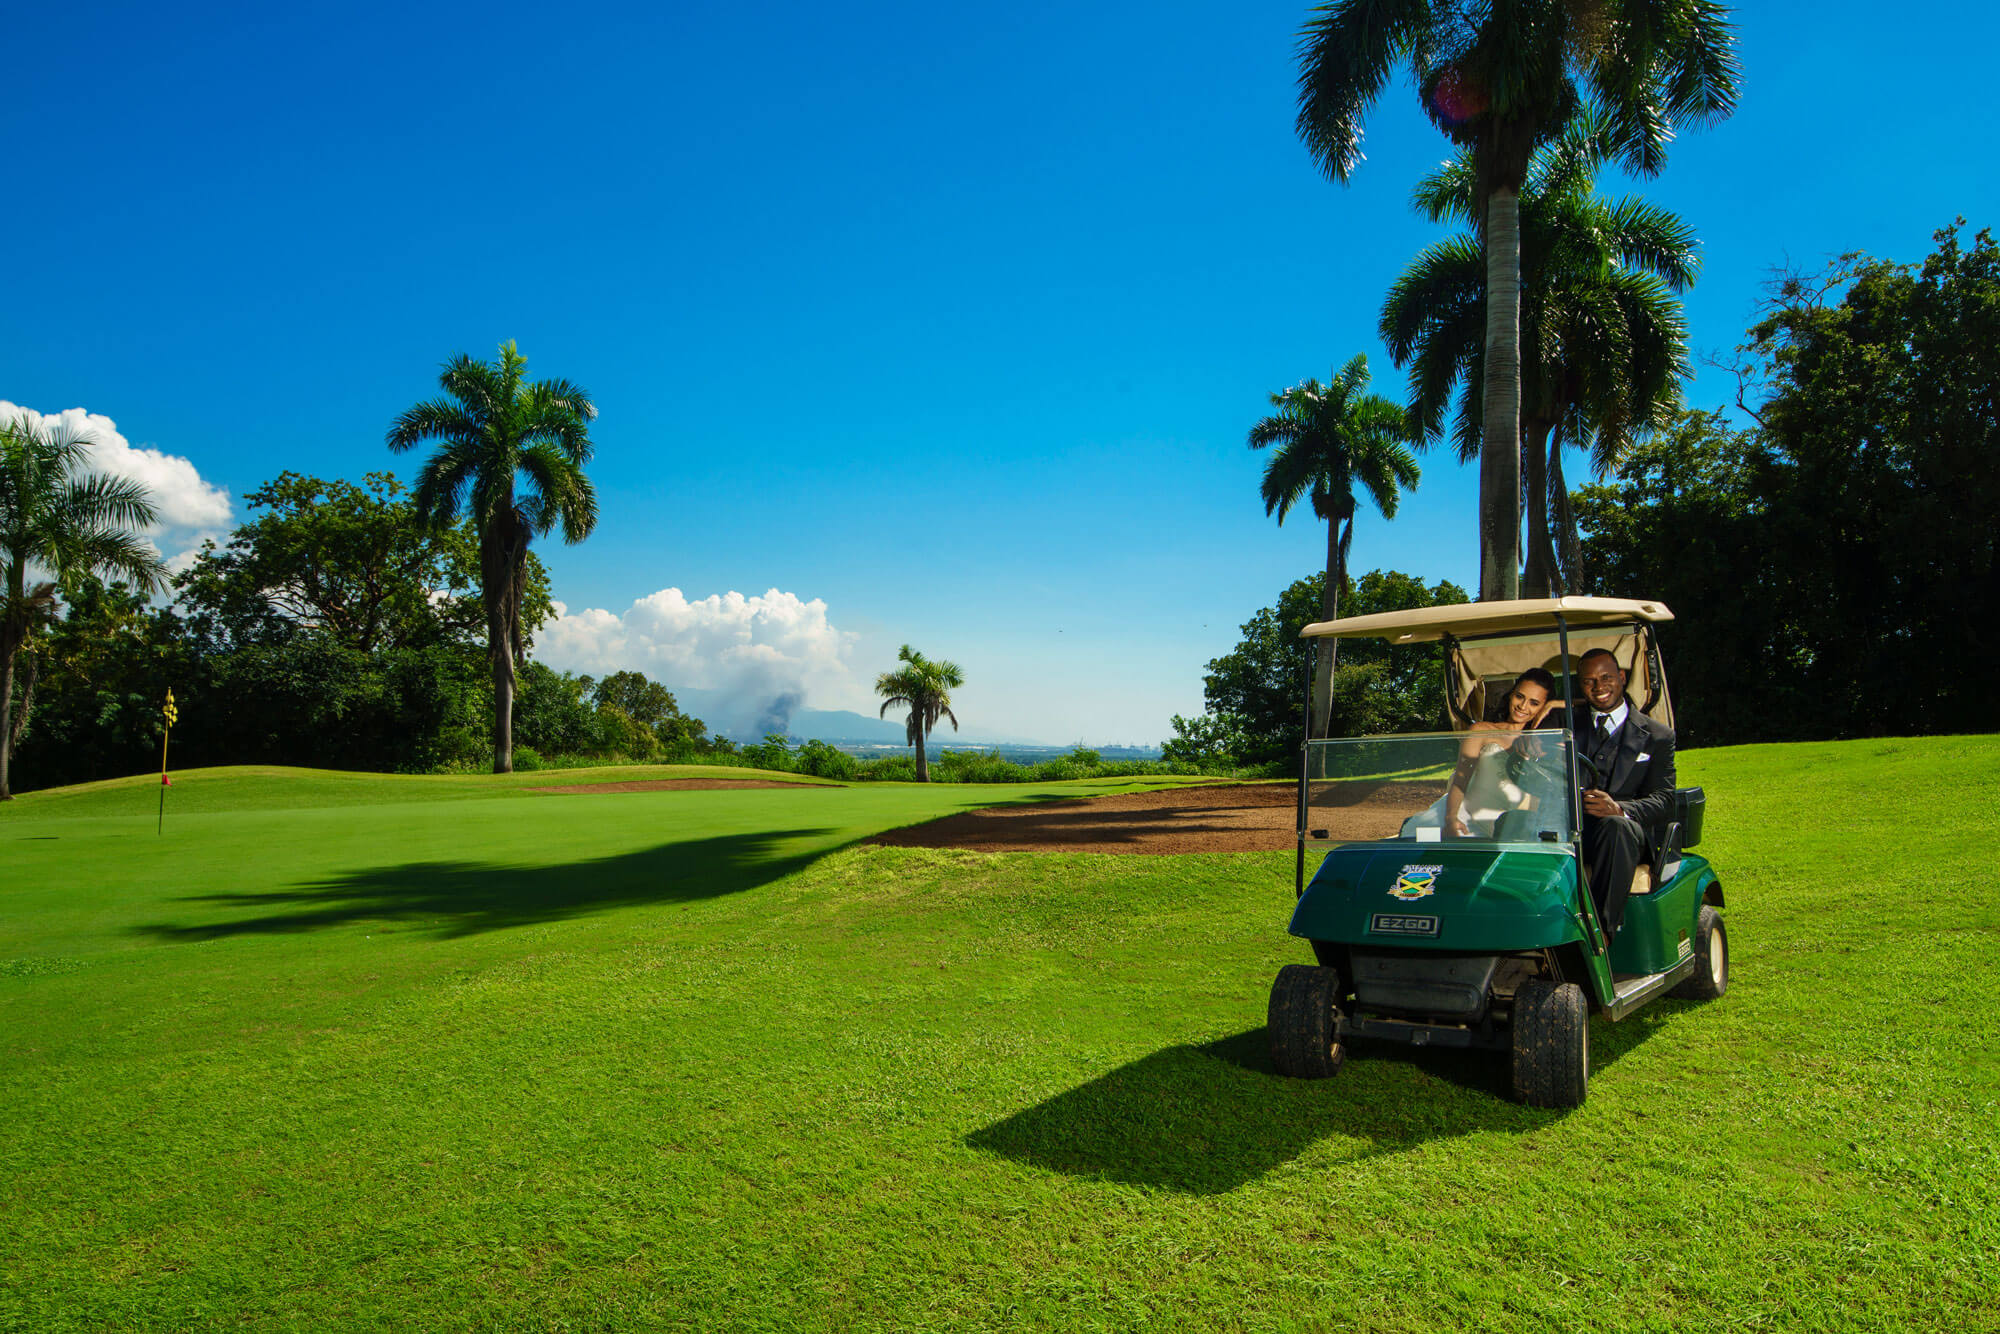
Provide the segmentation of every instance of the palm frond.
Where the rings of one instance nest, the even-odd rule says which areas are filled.
[[[1296,131],[1323,172],[1333,181],[1344,182],[1361,160],[1362,120],[1382,91],[1393,68],[1407,59],[1420,73],[1427,64],[1427,48],[1436,6],[1426,0],[1333,0],[1316,8],[1298,37],[1297,52],[1300,64]]]
[[[1475,229],[1481,224],[1478,209],[1478,181],[1476,168],[1471,152],[1465,152],[1440,164],[1420,180],[1412,194],[1412,206],[1418,213],[1434,223],[1457,222]]]

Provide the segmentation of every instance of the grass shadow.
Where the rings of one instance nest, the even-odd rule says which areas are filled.
[[[1270,1062],[1266,1031],[1261,1026],[1208,1044],[1168,1047],[976,1131],[964,1143],[1044,1170],[1195,1195],[1224,1195],[1292,1161],[1321,1140],[1337,1137],[1355,1142],[1349,1162],[1412,1149],[1427,1143],[1490,1130],[1533,1133],[1569,1113],[1527,1108],[1511,1101],[1507,1057],[1491,1052],[1413,1048],[1386,1042],[1358,1042],[1340,1076],[1320,1082],[1279,1077]],[[1649,1010],[1616,1025],[1593,1021],[1593,1080],[1671,1015]]]
[[[492,865],[465,861],[424,862],[362,869],[284,889],[257,893],[194,896],[180,901],[267,910],[225,921],[142,925],[133,931],[160,940],[188,943],[242,935],[297,933],[367,922],[401,922],[433,926],[440,936],[455,937],[573,917],[634,905],[691,902],[752,890],[798,871],[832,850],[821,845],[798,849],[798,841],[825,837],[831,829],[792,829],[683,840],[602,858],[543,866]]]

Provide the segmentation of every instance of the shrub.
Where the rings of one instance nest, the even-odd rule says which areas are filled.
[[[858,775],[859,766],[855,758],[822,741],[810,739],[799,750],[795,758],[797,772],[818,777],[852,782]]]
[[[1004,783],[1026,781],[1028,770],[995,752],[945,751],[938,756],[931,773],[932,781],[956,783]]]
[[[917,778],[914,757],[892,756],[863,762],[857,765],[857,778],[864,781],[891,781],[914,782]]]
[[[796,772],[796,761],[787,735],[775,732],[766,734],[762,743],[745,746],[741,751],[742,762],[750,767],[780,772]]]
[[[544,767],[543,757],[534,747],[522,745],[516,745],[512,753],[514,770],[520,772],[540,770]]]

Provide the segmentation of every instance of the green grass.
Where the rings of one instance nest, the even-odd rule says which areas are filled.
[[[1162,858],[958,853],[856,846],[865,833],[982,803],[1156,784],[830,788],[548,797],[519,788],[661,771],[431,779],[229,770],[176,780],[163,839],[144,782],[35,794],[0,812],[0,1325],[10,1328],[497,1329],[1951,1330],[2000,1328],[1999,901],[1989,865],[2000,826],[2000,737],[1729,749],[1686,755],[1683,775],[1710,788],[1707,842],[1728,891],[1734,984],[1716,1004],[1663,1003],[1596,1032],[1591,1101],[1566,1115],[1512,1105],[1493,1059],[1370,1048],[1330,1083],[1278,1080],[1261,1054],[1264,993],[1276,968],[1305,954],[1286,934],[1290,854]]]

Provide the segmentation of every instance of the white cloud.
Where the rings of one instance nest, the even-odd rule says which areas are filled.
[[[233,510],[227,490],[205,481],[190,460],[154,448],[134,447],[108,417],[75,407],[56,414],[43,414],[0,399],[0,422],[26,421],[30,426],[53,428],[60,426],[89,437],[87,467],[92,471],[126,477],[145,485],[157,513],[157,520],[143,534],[176,572],[192,562],[204,540],[220,538],[231,526]]]
[[[773,588],[755,597],[733,591],[692,601],[671,586],[636,601],[621,615],[593,607],[572,612],[558,601],[556,618],[537,634],[536,656],[555,668],[600,675],[619,670],[637,670],[672,687],[719,691],[750,709],[764,709],[772,700],[792,694],[816,708],[867,708],[869,698],[848,662],[857,635],[840,630],[828,620],[826,603]]]

